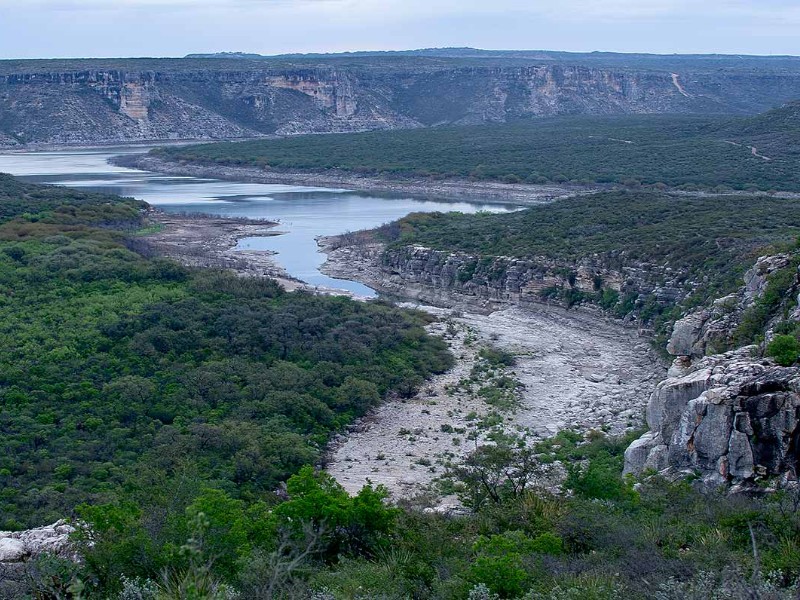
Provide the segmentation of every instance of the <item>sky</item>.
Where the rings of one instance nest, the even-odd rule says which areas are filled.
[[[800,0],[265,0],[0,0],[0,58],[175,56],[201,52],[238,51],[266,54],[368,50],[392,50],[437,47],[472,47],[490,49],[529,49],[671,53],[800,54]]]

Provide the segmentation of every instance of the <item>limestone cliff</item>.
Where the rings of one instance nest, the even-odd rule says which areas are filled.
[[[440,251],[420,246],[404,246],[387,248],[381,243],[350,239],[343,237],[324,239],[323,244],[330,257],[325,269],[335,274],[354,277],[386,292],[444,305],[460,302],[488,305],[516,304],[521,306],[545,302],[564,304],[586,301],[602,303],[604,294],[609,306],[626,300],[634,307],[648,299],[666,305],[683,299],[688,292],[678,283],[679,273],[644,262],[627,263],[619,257],[587,257],[577,262],[560,261],[545,257],[518,258],[473,256],[464,253]]]
[[[659,69],[638,66],[553,63],[534,59],[498,59],[487,62],[442,58],[435,60],[419,58],[394,59],[365,58],[358,60],[179,60],[171,59],[44,61],[0,61],[0,145],[19,143],[75,144],[139,140],[232,138],[276,134],[355,131],[373,129],[498,122],[539,116],[572,114],[679,113],[755,113],[800,96],[800,67],[774,70],[766,62],[764,70],[699,68],[693,63],[676,73],[673,68]]]
[[[786,325],[797,321],[796,299],[799,279],[788,254],[760,258],[745,276],[745,284],[737,293],[718,300],[710,307],[695,310],[676,323],[667,350],[676,357],[667,379],[661,382],[651,396],[647,411],[648,432],[628,448],[625,457],[626,473],[640,474],[648,470],[693,473],[709,485],[743,482],[779,477],[785,482],[796,481],[800,458],[800,368],[780,367],[771,360],[762,358],[763,348],[750,345],[720,354],[705,355],[735,345],[742,323],[767,292],[771,276],[782,271],[793,274],[784,296],[782,310],[765,325],[764,338],[771,339],[777,320]]]

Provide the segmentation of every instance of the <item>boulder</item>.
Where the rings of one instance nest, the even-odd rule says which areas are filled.
[[[704,325],[708,318],[707,312],[702,310],[698,310],[677,321],[673,327],[673,331],[667,346],[667,351],[674,356],[685,356],[702,355],[702,351],[697,347]]]
[[[28,554],[25,543],[19,539],[11,538],[0,538],[0,562],[17,562],[23,560]]]

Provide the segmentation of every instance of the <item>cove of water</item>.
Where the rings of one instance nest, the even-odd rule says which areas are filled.
[[[277,251],[276,261],[292,276],[314,286],[348,291],[360,297],[374,297],[376,292],[361,283],[328,277],[318,270],[326,258],[318,249],[315,238],[375,227],[414,212],[455,211],[470,213],[479,211],[506,212],[516,208],[487,202],[453,202],[325,188],[272,184],[248,183],[166,175],[111,165],[107,161],[112,156],[147,152],[149,147],[129,147],[0,154],[0,172],[10,173],[28,181],[82,188],[137,198],[168,212],[199,212],[217,215],[267,219],[280,222],[281,236],[242,238],[236,248]]]

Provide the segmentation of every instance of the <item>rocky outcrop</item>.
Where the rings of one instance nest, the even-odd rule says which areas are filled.
[[[752,268],[747,271],[744,277],[744,286],[735,293],[716,300],[709,306],[697,308],[675,323],[671,337],[667,345],[667,351],[674,356],[685,357],[700,357],[722,351],[735,346],[734,334],[745,313],[766,290],[769,278],[774,273],[789,266],[791,259],[786,253],[777,255],[760,257]]]
[[[736,332],[747,312],[767,291],[771,275],[791,267],[791,256],[784,254],[760,257],[744,278],[744,285],[739,291],[693,311],[675,323],[667,350],[676,357],[667,379],[659,384],[650,399],[647,411],[648,432],[629,447],[625,455],[626,473],[640,474],[648,470],[690,472],[700,475],[706,484],[715,485],[732,482],[749,482],[759,478],[781,477],[785,481],[796,481],[800,458],[800,368],[778,366],[770,360],[759,358],[763,349],[756,346],[747,346],[723,353],[712,354],[736,345]],[[790,279],[785,300],[790,301],[797,293],[798,275],[790,273]],[[785,318],[782,314],[766,322],[764,334],[769,339],[773,320]]]
[[[630,446],[625,453],[625,473],[640,474],[649,469],[683,471],[701,475],[708,485],[778,476],[796,482],[800,455],[800,369],[779,367],[770,361],[751,357],[758,352],[756,347],[745,347],[735,351],[704,358],[688,366],[679,361],[671,370],[671,377],[661,382],[651,396],[647,410],[647,420],[650,431]]]
[[[532,58],[497,59],[484,63],[453,58],[388,60],[376,58],[347,61],[176,59],[41,61],[0,61],[0,145],[10,140],[32,144],[78,144],[137,140],[237,138],[273,134],[356,131],[360,130],[511,121],[530,117],[569,114],[720,113],[755,113],[800,96],[800,71],[753,70],[722,72],[715,68],[681,72],[629,66],[610,67],[585,64],[564,64]]]
[[[9,600],[26,597],[29,590],[33,560],[44,555],[51,555],[66,559],[77,560],[74,548],[70,541],[70,536],[76,529],[64,521],[59,521],[51,525],[21,532],[0,532],[0,600]]]
[[[69,536],[76,530],[73,526],[62,520],[51,525],[24,531],[14,532],[0,532],[0,563],[7,563],[22,562],[46,553],[66,558],[74,558],[74,551],[70,543]]]
[[[676,281],[678,274],[646,263],[627,264],[619,257],[600,256],[588,257],[577,262],[559,261],[544,257],[521,258],[503,257],[483,257],[437,250],[420,246],[406,246],[386,249],[383,244],[353,242],[345,239],[328,238],[321,243],[330,256],[325,268],[328,274],[353,277],[387,293],[416,298],[433,304],[447,306],[457,302],[485,305],[529,305],[545,303],[566,304],[586,300],[600,302],[605,292],[611,305],[627,297],[635,306],[648,298],[666,304],[682,299],[687,292]]]

